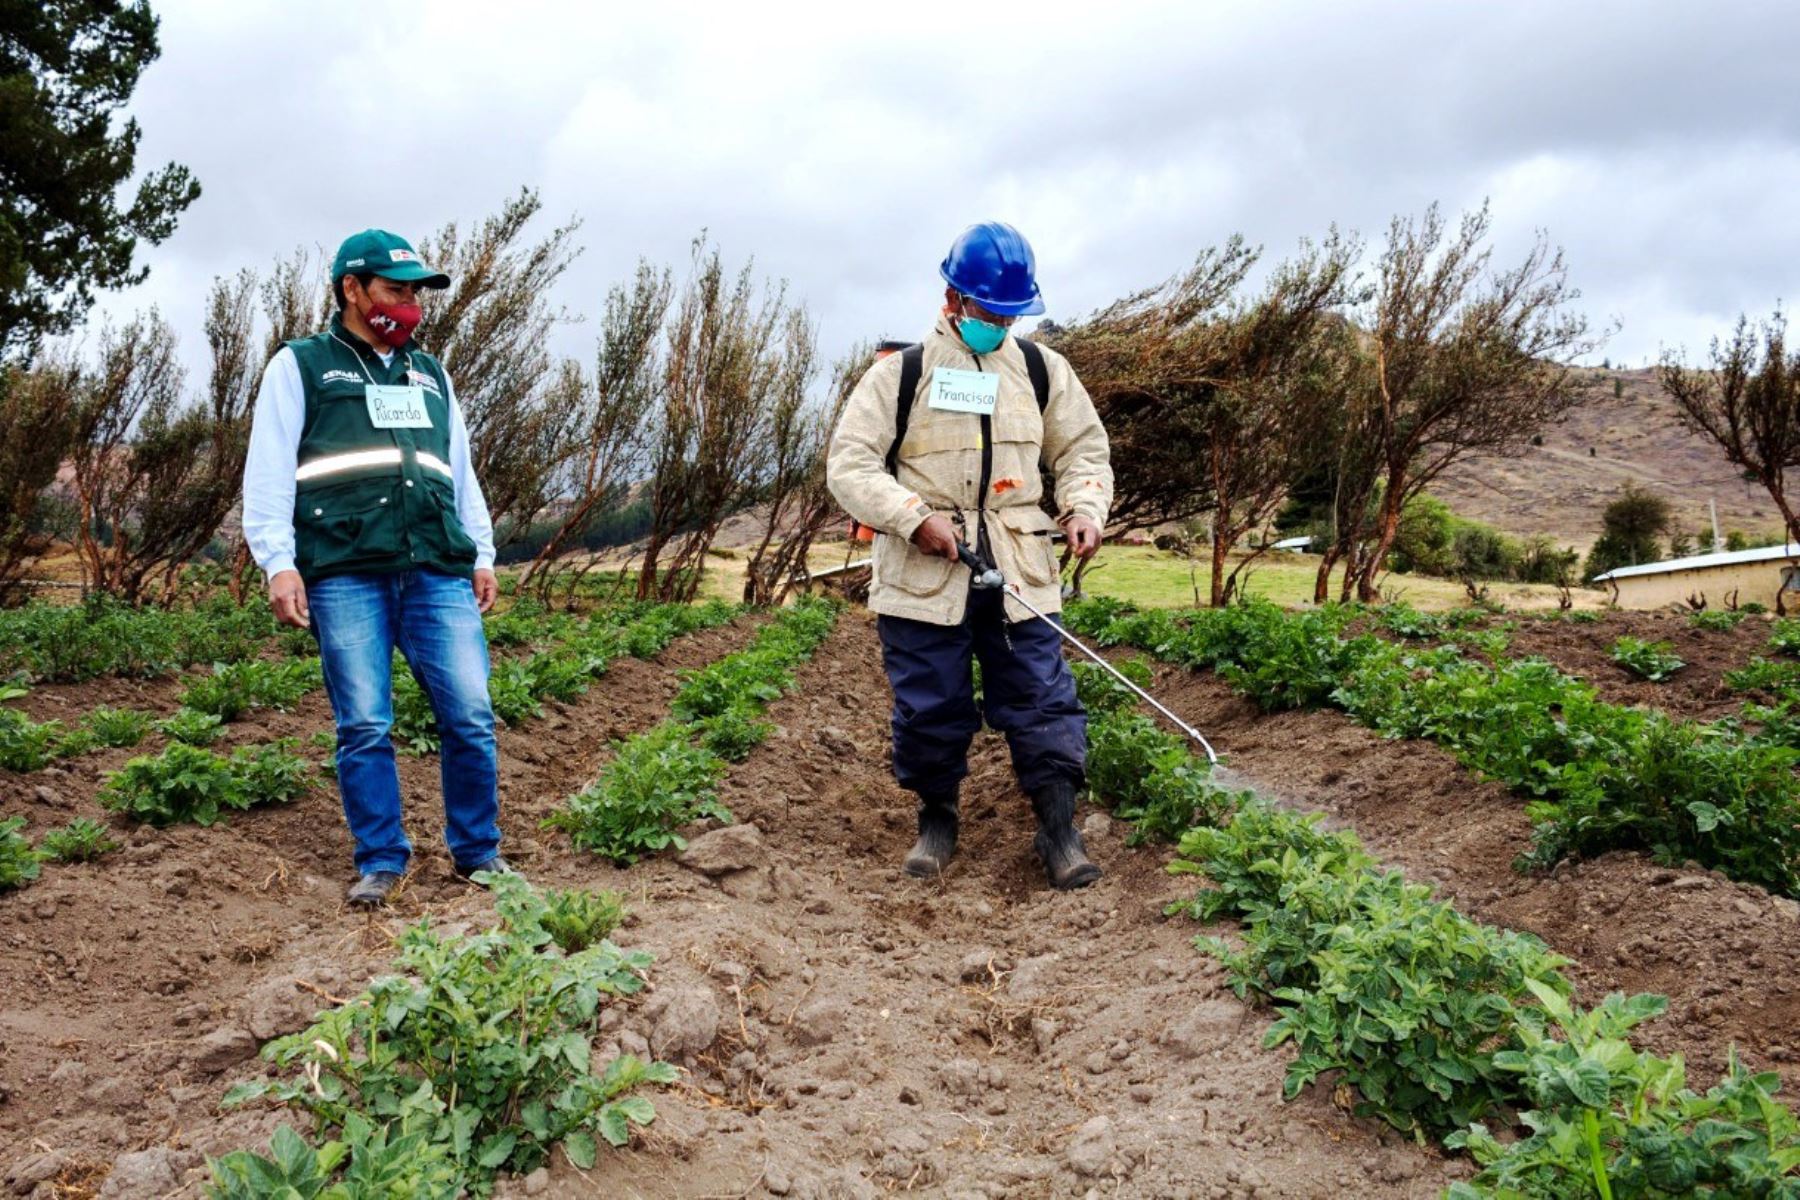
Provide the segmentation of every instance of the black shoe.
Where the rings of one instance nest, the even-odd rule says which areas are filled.
[[[404,877],[402,872],[377,870],[361,874],[357,882],[348,890],[347,901],[352,905],[371,908],[384,905],[389,895]]]
[[[958,792],[953,789],[947,793],[932,795],[921,794],[918,812],[918,839],[904,860],[902,869],[907,875],[917,878],[933,878],[944,871],[955,852],[959,828]]]
[[[1083,842],[1073,823],[1077,792],[1072,783],[1057,783],[1041,789],[1031,797],[1039,828],[1033,846],[1044,865],[1049,883],[1058,890],[1070,890],[1090,885],[1101,877],[1102,870],[1088,858]]]
[[[473,881],[471,877],[477,873],[486,872],[497,874],[517,874],[516,870],[499,854],[495,854],[483,862],[469,866],[457,865],[454,869],[456,874],[463,879]]]

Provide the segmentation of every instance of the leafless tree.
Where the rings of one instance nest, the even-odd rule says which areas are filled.
[[[451,275],[451,286],[442,296],[427,300],[425,318],[415,335],[420,344],[439,357],[451,379],[469,429],[472,460],[501,544],[526,530],[551,501],[570,460],[576,454],[582,407],[572,402],[580,392],[576,375],[552,356],[547,335],[554,325],[575,319],[549,300],[550,290],[581,251],[573,242],[580,222],[571,219],[532,243],[528,229],[543,207],[537,192],[524,188],[499,210],[466,232],[453,222],[418,244],[421,257]]]
[[[534,583],[547,596],[558,556],[581,539],[610,505],[620,499],[644,464],[647,423],[656,406],[661,379],[658,343],[673,295],[670,274],[641,262],[631,285],[617,285],[608,293],[591,381],[575,366],[566,385],[569,406],[576,415],[574,441],[577,448],[558,484],[560,524],[524,573],[521,586]]]
[[[1800,465],[1800,351],[1790,352],[1785,345],[1786,317],[1778,308],[1768,321],[1755,326],[1742,316],[1728,341],[1713,340],[1710,369],[1688,368],[1677,353],[1665,354],[1658,371],[1663,389],[1676,401],[1684,425],[1715,442],[1731,463],[1758,480],[1782,514],[1788,541],[1800,541],[1800,520],[1786,486],[1786,470]]]
[[[814,404],[805,395],[811,372],[811,354],[791,344],[788,352],[790,381],[777,405],[771,422],[772,460],[764,497],[765,515],[762,535],[748,562],[744,598],[746,603],[780,604],[791,592],[806,569],[813,541],[840,510],[826,485],[826,454],[830,437],[855,386],[875,360],[872,345],[858,343],[834,364],[826,404]]]
[[[718,250],[695,241],[692,273],[667,323],[659,408],[651,443],[648,491],[652,522],[639,572],[639,598],[689,599],[698,592],[705,558],[724,520],[753,500],[767,466],[769,421],[788,370],[787,358],[794,339],[785,332],[794,318],[804,319],[804,309],[791,306],[783,284],[764,291],[754,284],[749,264],[733,279],[727,276]]]
[[[1568,308],[1580,294],[1569,285],[1563,257],[1541,233],[1517,266],[1490,272],[1488,207],[1466,214],[1452,233],[1434,204],[1419,221],[1397,216],[1390,226],[1368,318],[1372,434],[1381,464],[1380,490],[1375,499],[1372,542],[1354,564],[1358,596],[1367,602],[1377,597],[1375,578],[1391,549],[1403,507],[1453,463],[1472,453],[1513,453],[1582,400],[1586,391],[1569,368],[1575,359],[1598,346],[1585,317]]]

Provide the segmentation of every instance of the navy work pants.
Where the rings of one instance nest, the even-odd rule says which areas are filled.
[[[962,623],[948,626],[884,615],[877,618],[884,664],[894,695],[892,726],[894,772],[900,787],[925,794],[946,792],[967,775],[966,753],[984,718],[1006,737],[1019,783],[1029,794],[1060,780],[1083,787],[1087,724],[1057,632],[1039,618],[1007,626],[1001,593],[991,589],[972,589]],[[983,695],[979,709],[973,693],[971,658],[981,664]]]

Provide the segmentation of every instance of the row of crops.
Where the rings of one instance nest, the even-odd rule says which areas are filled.
[[[1566,962],[1533,937],[1480,924],[1372,859],[1351,833],[1324,831],[1316,814],[1294,813],[1217,785],[1183,742],[1131,710],[1129,694],[1098,671],[1081,665],[1077,683],[1090,710],[1090,785],[1095,799],[1134,823],[1133,841],[1176,841],[1172,873],[1204,876],[1211,885],[1168,911],[1206,922],[1229,916],[1239,923],[1235,940],[1202,935],[1195,944],[1221,960],[1238,995],[1269,1005],[1275,1014],[1265,1045],[1295,1047],[1285,1083],[1290,1099],[1325,1076],[1354,1090],[1356,1110],[1412,1135],[1472,1155],[1479,1172],[1447,1193],[1455,1200],[1800,1196],[1800,1122],[1775,1097],[1777,1076],[1748,1071],[1733,1056],[1725,1079],[1704,1093],[1687,1087],[1682,1060],[1649,1054],[1632,1045],[1632,1029],[1667,1009],[1663,997],[1611,995],[1591,1010],[1572,1003]],[[1186,621],[1103,603],[1075,606],[1068,621],[1105,641],[1138,644],[1164,658],[1207,663],[1271,706],[1326,702],[1343,684],[1327,689],[1328,677],[1354,675],[1347,644],[1381,665],[1407,653],[1390,643],[1338,638],[1337,617],[1255,608],[1192,614]],[[1412,682],[1453,663],[1443,655],[1405,670]],[[1123,664],[1141,680],[1149,674],[1142,661]],[[1266,654],[1261,672],[1247,664]]]
[[[267,1044],[263,1056],[291,1074],[237,1086],[225,1098],[227,1107],[271,1100],[311,1114],[320,1142],[283,1127],[266,1152],[240,1151],[213,1162],[212,1196],[227,1200],[282,1194],[331,1195],[347,1200],[402,1195],[425,1198],[490,1195],[498,1175],[530,1172],[559,1146],[574,1167],[592,1168],[601,1142],[620,1147],[656,1114],[645,1088],[676,1082],[675,1068],[623,1055],[603,1065],[591,1061],[600,1007],[644,988],[651,956],[618,948],[608,937],[624,913],[617,894],[576,890],[541,893],[515,876],[482,876],[494,893],[500,922],[485,933],[447,937],[423,923],[402,936],[394,970],[362,995],[322,1015],[309,1029]],[[621,743],[595,782],[545,823],[568,832],[575,845],[624,864],[683,842],[677,830],[698,820],[731,821],[716,791],[730,761],[740,761],[774,729],[760,718],[767,704],[795,687],[794,672],[830,634],[840,609],[833,603],[804,600],[772,617],[747,647],[683,674],[670,719]]]
[[[238,746],[227,755],[208,748],[231,724],[261,709],[287,710],[323,682],[310,635],[299,658],[250,657],[215,665],[180,692],[177,711],[167,717],[132,709],[95,708],[72,728],[59,721],[33,722],[17,709],[0,708],[0,767],[26,773],[101,746],[132,747],[156,732],[166,741],[159,753],[137,756],[106,776],[97,797],[104,810],[159,827],[177,823],[213,824],[230,813],[296,800],[319,783],[312,763],[292,739]],[[652,658],[677,638],[732,621],[742,610],[719,601],[698,605],[632,603],[612,606],[583,617],[519,607],[486,622],[491,643],[519,652],[496,661],[489,691],[497,714],[514,728],[541,717],[544,700],[572,701],[621,657]],[[26,833],[24,817],[0,821],[0,892],[38,879],[43,862],[88,862],[118,847],[102,825],[86,818],[44,833],[34,845]],[[437,749],[435,721],[424,693],[397,657],[394,739],[402,749],[423,754]],[[132,618],[174,640],[192,618],[190,613],[138,613]],[[64,632],[60,610],[24,610],[24,624]],[[332,732],[323,730],[312,739],[320,749],[335,745]],[[0,700],[20,699],[27,691],[16,686],[0,691]],[[267,639],[245,643],[253,654],[270,648]]]
[[[1694,861],[1786,896],[1800,895],[1800,749],[1784,740],[1781,726],[1753,726],[1736,718],[1718,722],[1681,721],[1650,710],[1603,702],[1593,686],[1537,659],[1486,661],[1468,656],[1456,645],[1421,647],[1344,631],[1359,614],[1348,608],[1289,614],[1266,604],[1180,614],[1161,610],[1137,612],[1115,602],[1094,600],[1071,609],[1069,624],[1105,645],[1135,645],[1163,660],[1194,668],[1211,668],[1267,710],[1334,706],[1387,737],[1428,739],[1446,748],[1464,765],[1521,793],[1534,823],[1533,843],[1522,864],[1544,867],[1567,855],[1636,848],[1670,862]],[[1774,663],[1784,674],[1800,663]]]

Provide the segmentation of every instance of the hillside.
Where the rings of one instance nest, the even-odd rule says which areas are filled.
[[[1716,500],[1721,532],[1739,529],[1751,534],[1780,532],[1780,517],[1762,488],[1743,482],[1713,445],[1681,429],[1673,402],[1658,387],[1653,369],[1584,372],[1599,383],[1593,400],[1543,436],[1543,444],[1512,458],[1480,457],[1455,467],[1431,489],[1460,515],[1488,522],[1514,534],[1546,533],[1584,552],[1598,534],[1602,509],[1631,480],[1671,501],[1679,528],[1697,539],[1708,526],[1708,498]],[[1620,395],[1613,396],[1612,378],[1620,380]]]

